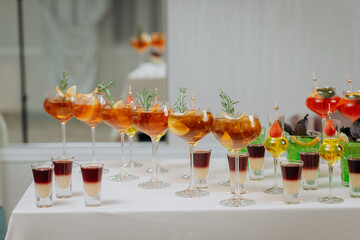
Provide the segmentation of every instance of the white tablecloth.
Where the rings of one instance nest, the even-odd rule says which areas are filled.
[[[334,187],[334,194],[345,199],[344,204],[328,205],[315,202],[316,198],[327,194],[328,190],[327,186],[328,178],[326,165],[322,165],[320,183],[321,190],[311,191],[301,191],[301,204],[289,205],[282,203],[282,195],[268,195],[262,192],[264,188],[272,185],[273,181],[271,168],[266,169],[266,179],[262,181],[246,181],[246,187],[248,192],[245,197],[256,200],[256,205],[243,208],[231,208],[220,205],[218,201],[231,197],[229,189],[217,184],[220,180],[224,180],[228,174],[226,158],[216,156],[211,159],[211,163],[209,196],[196,199],[187,199],[176,197],[174,193],[187,187],[189,182],[179,177],[188,171],[188,159],[181,159],[172,154],[175,150],[164,145],[162,150],[161,161],[163,166],[169,168],[170,172],[160,175],[161,180],[171,182],[172,186],[166,189],[158,190],[151,190],[141,189],[136,185],[149,179],[150,174],[145,173],[145,169],[151,166],[151,162],[144,160],[144,167],[136,169],[127,169],[133,174],[141,176],[139,180],[126,183],[109,182],[106,177],[117,172],[118,162],[106,162],[106,166],[112,171],[103,178],[102,207],[89,208],[84,206],[81,177],[78,170],[74,171],[73,178],[73,197],[69,199],[54,199],[53,207],[46,209],[40,209],[35,206],[34,187],[32,183],[13,211],[9,224],[6,240],[38,239],[174,239],[310,239],[350,239],[356,236],[359,224],[358,220],[360,216],[360,199],[350,199],[348,189],[340,186],[339,171],[339,165],[335,168]],[[267,158],[267,166],[271,166],[272,160]],[[176,152],[182,149],[176,147]],[[183,151],[188,151],[184,146]],[[169,149],[167,153],[165,147]]]

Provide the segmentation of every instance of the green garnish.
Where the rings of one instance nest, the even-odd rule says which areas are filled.
[[[66,71],[62,72],[62,78],[60,78],[60,91],[65,94],[66,92],[66,91],[68,84],[69,79],[68,76],[68,70],[64,70]]]
[[[156,92],[151,91],[153,90],[145,90],[145,88],[140,92],[136,92],[145,111],[149,111],[148,110],[151,105],[151,101],[159,94]]]
[[[174,105],[176,108],[180,113],[184,113],[185,112],[186,102],[185,104],[186,91],[187,89],[183,87],[179,87],[178,90],[179,91],[177,96],[177,100]]]
[[[319,88],[318,87],[317,92],[321,97],[323,99],[328,99],[332,98],[335,94],[335,89],[331,87],[326,87],[324,88]]]
[[[111,96],[110,88],[117,86],[115,85],[117,84],[113,81],[107,84],[103,84],[105,83],[98,84],[98,90],[99,92],[103,92],[109,100],[112,107],[115,103],[115,101],[112,95]]]
[[[239,101],[233,102],[235,101],[232,101],[229,95],[225,93],[224,93],[222,89],[219,90],[219,95],[222,100],[221,102],[223,110],[222,108],[222,110],[227,113],[232,117],[235,118],[235,110],[234,105],[238,103],[239,103]]]

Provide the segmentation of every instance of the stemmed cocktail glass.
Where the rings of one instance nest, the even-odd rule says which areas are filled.
[[[323,132],[322,137],[323,141],[318,151],[321,158],[325,160],[328,164],[329,170],[329,192],[328,196],[322,197],[317,199],[318,202],[330,204],[339,203],[343,202],[343,199],[332,196],[332,176],[333,168],[336,162],[341,159],[344,153],[343,146],[340,144],[339,137],[340,121],[338,120],[331,119],[331,111],[329,111],[329,119],[323,119],[322,122]]]
[[[127,104],[123,98],[106,98],[102,106],[101,113],[103,121],[108,125],[113,128],[120,132],[121,140],[121,161],[122,159],[121,169],[119,173],[115,175],[107,177],[108,179],[113,181],[120,182],[125,182],[135,180],[140,178],[130,174],[126,172],[125,168],[126,162],[124,149],[124,145],[125,131],[132,126],[132,104]]]
[[[133,48],[138,52],[139,56],[139,66],[143,61],[143,56],[146,51],[150,48],[151,44],[151,38],[148,33],[143,32],[141,28],[138,28],[135,36],[130,39],[130,43]]]
[[[56,91],[48,91],[45,95],[43,105],[45,112],[54,118],[60,121],[62,129],[62,153],[65,157],[66,153],[66,125],[67,121],[71,119],[73,115],[72,110],[72,102],[74,97],[76,93],[76,84],[66,90],[68,79],[68,71],[64,71],[62,76],[61,83],[62,89],[60,89],[59,86],[56,87]]]
[[[140,93],[138,93],[140,99],[134,103],[132,118],[132,122],[135,127],[146,134],[151,138],[152,142],[152,149],[153,169],[156,169],[157,157],[158,159],[157,151],[158,145],[157,136],[161,135],[165,131],[168,129],[168,120],[170,112],[169,107],[167,103],[154,101],[155,93],[150,90],[145,91],[145,89]],[[163,182],[158,179],[157,175],[157,171],[153,171],[151,179],[147,182],[139,184],[139,188],[152,189],[160,189],[165,188],[170,186],[170,183]]]
[[[212,125],[213,121],[213,117],[209,109],[201,108],[196,108],[192,109],[187,109],[183,111],[179,111],[179,109],[172,109],[168,122],[170,131],[177,136],[181,138],[187,142],[189,146],[190,158],[190,184],[188,188],[181,191],[175,193],[178,197],[193,198],[205,196],[209,194],[208,192],[199,189],[195,187],[193,171],[194,166],[193,159],[193,152],[199,140],[211,132]]]

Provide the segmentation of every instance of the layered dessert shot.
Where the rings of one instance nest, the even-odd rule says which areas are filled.
[[[354,198],[360,198],[360,155],[357,157],[349,157],[347,158],[349,173],[350,187],[350,196]]]
[[[99,206],[101,205],[100,196],[101,188],[101,184],[103,168],[103,164],[101,163],[90,163],[86,164],[80,164],[83,179],[84,191],[85,205],[88,206]]]
[[[264,172],[264,160],[265,150],[264,145],[260,144],[252,144],[247,146],[249,166],[250,167],[249,172],[249,176],[250,180],[260,180],[264,179],[263,170]]]
[[[71,185],[72,179],[72,177],[73,157],[61,156],[63,157],[54,157],[53,156],[52,161],[54,165],[55,180],[56,184],[56,196],[59,198],[70,198],[72,193]]]
[[[301,161],[303,161],[303,168],[302,172],[303,178],[303,189],[306,190],[314,190],[318,188],[317,180],[318,180],[319,159],[319,154],[316,152],[301,152],[299,153]]]
[[[301,182],[301,175],[302,171],[303,163],[302,161],[298,162],[290,162],[284,161],[279,165],[281,165],[281,169],[283,181],[284,191],[283,190],[284,198],[284,202],[288,204],[295,204],[300,202],[299,198],[299,194]]]
[[[209,172],[209,167],[211,152],[211,150],[194,150],[193,154],[194,174],[195,186],[199,188],[208,188],[208,183],[207,183]]]
[[[36,206],[42,208],[51,207],[52,205],[52,182],[53,164],[35,164],[31,166],[32,168],[33,175],[35,188],[36,202]]]
[[[239,157],[239,182],[241,194],[246,192],[244,185],[244,184],[246,177],[247,170],[248,156],[247,154],[240,154]],[[235,191],[236,182],[235,179],[235,172],[236,174],[235,167],[235,154],[233,153],[228,153],[227,157],[228,157],[229,168],[230,172],[231,188],[231,192],[234,193]]]

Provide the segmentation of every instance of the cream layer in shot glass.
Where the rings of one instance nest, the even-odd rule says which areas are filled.
[[[53,164],[49,163],[50,164],[35,164],[31,165],[34,181],[35,188],[36,206],[40,208],[44,208],[51,207],[52,205],[52,182]]]
[[[349,173],[349,183],[350,181],[349,189],[350,197],[355,198],[360,198],[360,154],[359,156],[353,157],[351,156],[347,158]]]
[[[194,174],[195,186],[202,189],[207,188],[208,188],[209,165],[210,161],[211,151],[211,149],[198,149],[200,150],[195,150],[193,154],[194,168]]]
[[[282,175],[284,191],[283,192],[284,199],[284,203],[289,204],[295,204],[300,202],[300,200],[299,196],[301,183],[301,176],[303,163],[302,161],[298,162],[281,161],[280,163]]]
[[[303,189],[306,190],[316,190],[318,187],[318,178],[319,160],[319,156],[318,152],[304,152],[300,151],[299,153],[301,161],[303,161],[303,167],[302,171],[303,179]]]
[[[61,156],[59,157],[54,157],[53,156],[52,161],[54,165],[55,180],[56,186],[56,196],[59,198],[70,198],[72,195],[72,174],[73,162],[74,158],[69,156]]]
[[[240,154],[239,157],[239,181],[240,189],[241,193],[245,193],[246,191],[244,184],[245,180],[246,180],[247,168],[248,158],[248,154]],[[228,153],[227,155],[228,159],[230,174],[231,192],[234,193],[235,191],[235,154],[233,153]]]
[[[247,150],[249,155],[248,159],[249,163],[249,179],[252,180],[263,180],[264,178],[264,161],[265,149],[263,144],[251,144],[247,146]]]
[[[100,163],[87,163],[83,164],[80,164],[83,180],[84,192],[85,206],[91,207],[100,206],[101,204],[101,187],[103,168],[104,164]]]

